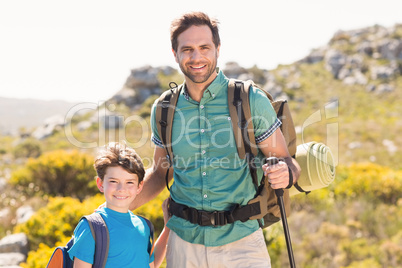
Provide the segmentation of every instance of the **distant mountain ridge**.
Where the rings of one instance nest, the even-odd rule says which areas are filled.
[[[50,100],[52,101],[29,99],[21,99],[0,97],[0,134],[16,134],[19,128],[31,129],[41,125],[45,119],[58,114],[64,116],[76,103],[59,100]]]

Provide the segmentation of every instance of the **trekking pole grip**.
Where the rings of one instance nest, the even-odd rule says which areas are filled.
[[[269,164],[267,165],[273,166],[271,165],[275,165],[279,163],[279,159],[276,157],[270,157],[265,159],[265,162]],[[274,189],[275,193],[278,198],[284,194],[284,190],[282,189]]]

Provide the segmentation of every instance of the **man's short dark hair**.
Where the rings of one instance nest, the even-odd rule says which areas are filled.
[[[200,26],[204,25],[208,26],[211,30],[213,38],[213,42],[217,48],[220,44],[220,39],[218,25],[219,22],[215,19],[211,18],[206,14],[202,12],[189,12],[191,13],[186,13],[176,19],[172,21],[170,31],[171,37],[171,41],[172,49],[177,53],[178,43],[178,36],[192,26]]]

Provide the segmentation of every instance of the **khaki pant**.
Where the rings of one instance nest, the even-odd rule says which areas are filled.
[[[190,243],[183,240],[175,233],[171,230],[168,242],[166,258],[167,268],[248,268],[269,268],[271,267],[269,255],[266,246],[262,230],[260,229],[250,235],[242,239],[222,246],[212,247],[206,247],[203,245]]]

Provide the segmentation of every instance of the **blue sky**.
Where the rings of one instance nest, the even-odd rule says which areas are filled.
[[[11,1],[5,0],[0,3],[0,97],[31,98],[48,100],[57,99],[79,102],[97,102],[105,100],[121,89],[131,69],[146,65],[157,66],[168,65],[177,68],[170,49],[169,28],[171,20],[184,12],[195,10],[203,11],[218,19],[220,23],[222,47],[218,64],[222,68],[227,61],[235,61],[244,67],[250,67],[256,64],[259,68],[272,69],[279,64],[289,64],[306,56],[312,49],[325,45],[336,31],[356,29],[377,24],[388,27],[402,22],[402,0],[384,0],[380,1],[366,0],[339,0],[335,1],[317,0],[293,0],[271,1],[267,0],[229,1],[210,0],[198,1],[173,0],[167,1],[136,1],[72,0],[68,1],[42,0],[17,0]]]

